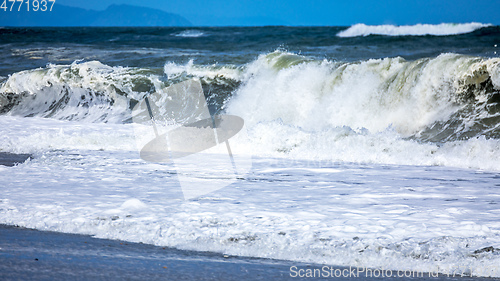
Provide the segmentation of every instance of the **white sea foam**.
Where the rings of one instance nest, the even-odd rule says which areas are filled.
[[[391,58],[351,63],[316,61],[289,53],[277,51],[260,57],[244,68],[194,65],[193,60],[184,65],[167,63],[163,69],[171,79],[185,75],[207,78],[222,77],[242,82],[232,98],[225,106],[227,112],[244,118],[251,138],[240,143],[250,154],[299,159],[315,159],[356,162],[420,165],[439,165],[492,170],[500,170],[497,161],[499,157],[498,140],[475,137],[465,140],[449,140],[443,145],[420,143],[405,137],[421,135],[432,124],[449,120],[462,106],[459,100],[464,90],[490,79],[493,87],[500,88],[500,60],[469,57],[452,54],[444,54],[436,58],[408,62],[401,58]],[[140,99],[144,94],[137,85],[143,83],[142,89],[155,91],[163,95],[167,86],[158,76],[146,70],[106,66],[98,62],[76,62],[70,65],[51,65],[46,68],[15,73],[2,85],[1,92],[26,96],[22,102],[9,111],[10,115],[49,116],[54,118],[114,122],[130,118],[128,99]],[[487,99],[479,93],[476,97],[479,101]],[[62,99],[68,104],[56,108]],[[459,122],[471,122],[467,116]]]
[[[175,34],[175,36],[180,37],[195,38],[204,36],[208,36],[203,31],[197,30],[186,30],[179,33]]]
[[[464,83],[476,84],[475,80],[484,81],[484,72],[476,69],[489,69],[493,77],[498,71],[499,59],[483,60],[447,54],[434,59],[407,62],[399,58],[367,61],[359,63],[339,63],[327,61],[302,63],[282,68],[281,58],[290,54],[281,56],[263,56],[248,67],[243,86],[239,88],[234,97],[227,105],[227,112],[243,117],[249,130],[251,147],[261,155],[299,159],[314,159],[370,163],[384,163],[414,165],[439,165],[500,171],[497,159],[500,155],[500,140],[481,137],[446,142],[442,145],[420,142],[404,137],[416,134],[435,122],[449,119],[460,107],[455,98],[459,94]]]
[[[458,102],[464,86],[482,83],[490,76],[495,85],[500,68],[500,60],[475,58],[446,53],[434,59],[425,59],[408,62],[401,58],[390,58],[351,63],[325,61],[303,61],[296,64],[297,58],[292,58],[292,64],[287,63],[292,54],[277,52],[270,55],[264,55],[248,66],[242,77],[244,84],[236,91],[235,96],[227,106],[230,113],[242,115],[250,126],[265,121],[281,120],[284,124],[298,127],[307,131],[319,131],[335,127],[347,126],[355,129],[364,128],[372,132],[380,132],[391,126],[403,136],[412,135],[439,120],[446,120],[461,106]]]
[[[403,36],[418,36],[429,35],[442,36],[469,33],[481,28],[487,27],[492,25],[473,22],[471,23],[456,24],[444,23],[435,25],[427,24],[408,25],[404,26],[386,25],[381,25],[371,26],[363,24],[356,24],[343,31],[339,32],[336,36],[343,37],[352,37],[374,35]]]
[[[252,172],[228,187],[190,201],[183,201],[174,167],[167,164],[152,164],[140,160],[134,146],[132,126],[125,124],[90,124],[47,119],[0,116],[0,123],[5,130],[0,143],[2,151],[24,146],[24,151],[39,151],[30,162],[2,170],[0,180],[3,184],[0,196],[0,222],[45,230],[89,234],[102,238],[118,239],[193,250],[210,251],[233,255],[274,258],[323,264],[448,273],[467,271],[480,276],[500,276],[500,258],[496,252],[481,250],[489,247],[500,248],[499,195],[496,189],[499,174],[434,166],[364,165],[324,161],[309,161],[256,157]],[[398,147],[411,155],[417,143],[412,148]],[[207,175],[216,178],[216,174]]]
[[[198,77],[209,78],[214,78],[221,77],[235,80],[239,80],[241,76],[242,72],[240,68],[232,66],[206,65],[195,65],[193,60],[191,60],[185,64],[179,64],[171,62],[166,63],[164,67],[164,71],[168,76],[170,78],[174,78],[180,76],[184,73]]]
[[[76,61],[69,65],[55,65],[51,64],[44,68],[23,71],[12,74],[0,87],[0,93],[13,93],[19,100],[19,104],[9,111],[9,115],[39,116],[63,119],[84,119],[92,121],[122,122],[127,111],[128,100],[133,98],[138,99],[146,93],[136,89],[139,83],[161,87],[161,83],[156,75],[152,74],[150,70],[121,67],[112,67],[97,61],[82,62]],[[0,95],[0,104],[2,104],[4,98]]]

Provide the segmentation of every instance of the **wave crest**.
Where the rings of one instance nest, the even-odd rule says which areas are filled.
[[[284,51],[276,51],[261,56],[253,62],[242,67],[211,65],[196,65],[192,62],[182,65],[167,63],[163,70],[111,67],[98,62],[76,62],[70,65],[50,65],[45,68],[22,71],[11,75],[0,85],[0,114],[47,117],[66,120],[118,123],[130,121],[130,110],[138,100],[151,93],[167,94],[169,85],[192,78],[200,79],[211,114],[222,111],[242,117],[249,131],[250,140],[241,144],[256,154],[307,159],[320,159],[357,162],[456,166],[498,170],[500,131],[500,59],[472,57],[454,54],[443,54],[438,57],[407,61],[400,57],[353,62],[318,60]]]
[[[157,77],[149,70],[107,66],[98,61],[81,62],[77,61],[69,65],[49,65],[45,68],[23,71],[12,74],[0,87],[0,113],[7,113],[11,115],[49,117],[67,120],[86,120],[96,122],[120,122],[124,120],[131,101],[138,98],[155,89],[155,84],[159,84]]]
[[[375,35],[400,36],[422,36],[427,35],[442,36],[462,34],[469,33],[482,28],[491,26],[491,24],[486,24],[474,22],[470,23],[458,24],[443,23],[435,25],[429,24],[423,24],[399,26],[391,25],[379,25],[373,26],[362,24],[356,24],[343,31],[339,32],[336,36],[341,37],[353,37]]]
[[[286,124],[300,127],[308,131],[318,131],[331,128],[346,126],[353,128],[365,128],[372,132],[380,132],[392,126],[400,135],[423,137],[425,131],[427,140],[438,141],[450,138],[463,139],[478,135],[499,138],[498,129],[500,121],[496,120],[500,114],[496,97],[500,94],[500,60],[469,57],[453,54],[444,54],[435,58],[407,61],[401,58],[390,58],[349,63],[323,60],[308,60],[300,56],[284,52],[276,52],[261,57],[247,67],[242,86],[238,88],[228,106],[232,113],[244,117],[248,124],[255,124],[279,119]],[[427,129],[440,121],[443,125],[440,130],[431,132]],[[489,124],[485,126],[486,119]]]

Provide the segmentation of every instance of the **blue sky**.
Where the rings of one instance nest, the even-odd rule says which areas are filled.
[[[111,4],[126,4],[150,7],[177,14],[185,17],[195,25],[264,25],[269,24],[298,25],[351,25],[356,23],[375,24],[395,24],[400,25],[422,23],[440,23],[444,22],[461,23],[472,21],[500,25],[500,0],[429,0],[425,1],[411,0],[380,0],[376,1],[362,0],[329,0],[241,0],[237,1],[217,0],[93,0],[56,0],[60,4],[98,10],[103,10]]]

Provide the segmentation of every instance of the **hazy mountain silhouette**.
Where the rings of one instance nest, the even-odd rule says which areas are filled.
[[[26,7],[22,6],[21,11],[17,11],[18,7],[17,4],[13,10],[2,11],[2,17],[0,17],[0,26],[188,26],[192,25],[188,20],[179,15],[166,12],[157,9],[127,5],[112,5],[103,11],[87,10],[85,9],[55,4],[52,11],[26,11]]]

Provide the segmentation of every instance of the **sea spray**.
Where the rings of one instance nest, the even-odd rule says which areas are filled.
[[[279,50],[261,56],[245,66],[196,65],[192,60],[186,64],[166,63],[163,72],[140,68],[112,67],[96,61],[86,62],[75,62],[70,65],[50,65],[45,68],[22,71],[12,75],[1,85],[1,112],[11,115],[48,117],[65,120],[117,123],[130,122],[131,109],[136,102],[154,92],[164,94],[168,86],[194,77],[201,80],[211,113],[231,113],[244,118],[251,138],[243,143],[249,153],[278,157],[375,163],[439,165],[498,170],[500,111],[499,99],[500,71],[500,60],[451,54],[443,54],[437,57],[408,61],[400,57],[347,62],[332,60],[320,60]]]

